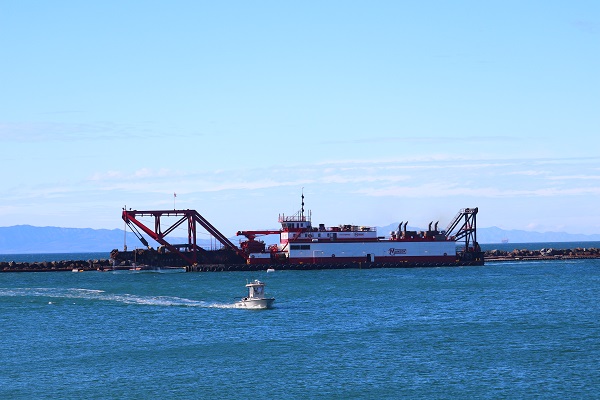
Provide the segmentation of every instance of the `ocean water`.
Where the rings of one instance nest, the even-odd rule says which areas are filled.
[[[511,398],[589,399],[598,397],[600,348],[600,260],[561,260],[537,262],[491,263],[482,267],[350,270],[198,273],[157,273],[128,271],[69,273],[0,273],[0,398],[12,399],[77,398],[236,399],[249,398],[284,399]],[[275,309],[256,311],[231,308],[235,298],[245,294],[245,282],[256,278],[267,282],[267,293],[276,297]]]

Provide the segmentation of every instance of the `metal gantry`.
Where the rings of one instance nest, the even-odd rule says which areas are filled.
[[[240,249],[236,246],[195,210],[146,210],[144,211],[123,209],[122,218],[132,231],[146,247],[150,247],[140,231],[140,230],[154,240],[165,247],[171,252],[178,255],[191,265],[198,263],[198,253],[206,251],[197,245],[197,225],[202,226],[206,231],[217,239],[223,246],[240,254]],[[188,244],[173,245],[164,238],[171,233],[183,223],[187,223],[187,234]],[[163,230],[161,222],[161,217],[181,217],[175,223]],[[150,228],[140,221],[140,217],[154,217],[154,229]],[[181,251],[180,248],[186,248],[188,251]]]
[[[450,223],[446,229],[446,236],[448,237],[453,236],[456,241],[464,240],[465,246],[465,252],[475,251],[479,251],[477,242],[476,229],[476,218],[478,211],[478,207],[473,208],[467,208],[461,209]]]

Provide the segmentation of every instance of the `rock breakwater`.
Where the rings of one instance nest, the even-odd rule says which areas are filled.
[[[71,271],[73,270],[84,271],[103,270],[112,267],[112,261],[108,259],[103,259],[101,260],[74,260],[34,262],[16,262],[12,261],[6,262],[0,262],[0,272],[41,272],[64,271]]]
[[[523,249],[515,249],[511,251],[495,250],[489,250],[485,252],[485,261],[505,261],[528,260],[572,259],[595,258],[600,258],[600,249],[594,248],[555,249],[551,248],[546,249],[535,250]]]

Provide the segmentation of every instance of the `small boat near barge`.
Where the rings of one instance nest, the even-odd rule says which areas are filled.
[[[276,298],[271,297],[269,298],[265,297],[265,283],[258,280],[253,281],[245,285],[248,289],[248,296],[243,298],[238,302],[235,303],[236,308],[259,309],[266,309],[271,308]]]

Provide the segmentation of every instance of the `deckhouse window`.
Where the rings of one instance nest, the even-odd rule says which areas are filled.
[[[290,248],[292,250],[310,250],[310,245],[291,245]]]

